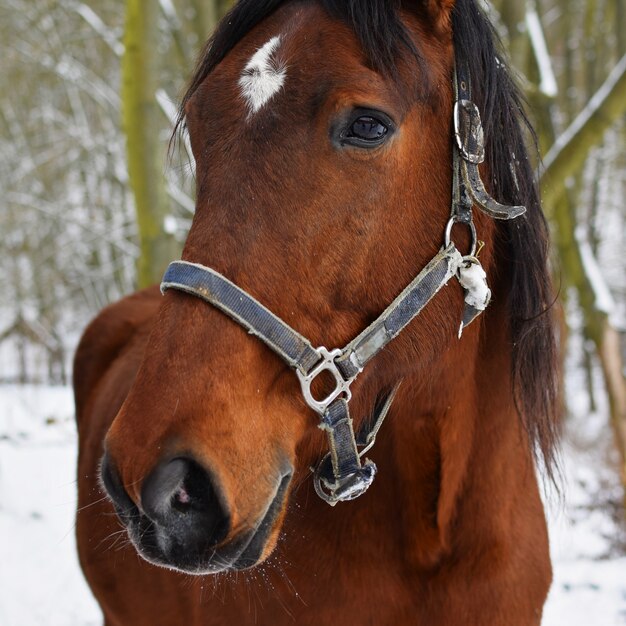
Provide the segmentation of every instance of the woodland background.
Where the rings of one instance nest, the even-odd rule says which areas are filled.
[[[141,286],[158,281],[169,259],[175,258],[189,226],[194,207],[194,163],[183,141],[169,162],[166,155],[178,98],[192,70],[197,53],[230,2],[223,0],[0,0],[0,276],[0,383],[67,385],[72,353],[85,324],[100,308]],[[612,478],[600,483],[588,506],[610,510],[615,538],[611,548],[625,555],[624,509],[626,478],[626,226],[626,2],[622,0],[497,0],[482,3],[499,32],[529,103],[529,113],[537,128],[543,162],[536,165],[553,237],[553,271],[564,313],[561,335],[564,361],[577,389],[564,394],[564,421],[570,444],[593,450],[599,467],[610,470]],[[600,416],[592,437],[572,414]]]

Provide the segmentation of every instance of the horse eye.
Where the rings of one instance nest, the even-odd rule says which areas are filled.
[[[353,122],[347,134],[347,137],[353,137],[364,141],[375,142],[380,140],[387,134],[388,129],[386,125],[378,119],[372,116],[361,116]]]

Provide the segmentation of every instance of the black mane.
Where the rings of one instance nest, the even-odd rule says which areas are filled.
[[[500,43],[492,26],[475,0],[457,0],[452,15],[455,53],[467,62],[473,87],[473,98],[481,111],[485,132],[487,157],[491,178],[487,185],[493,196],[501,202],[527,206],[527,213],[522,217],[499,225],[501,266],[507,268],[511,279],[508,305],[511,317],[512,367],[513,392],[519,414],[534,451],[539,453],[549,476],[553,476],[557,427],[558,375],[555,327],[551,309],[553,299],[548,262],[548,232],[523,134],[535,135],[523,109],[523,99],[513,81],[506,62],[500,52]],[[421,59],[399,18],[400,0],[316,0],[330,13],[349,25],[357,37],[370,64],[381,72],[394,72],[396,59],[408,50]],[[251,29],[285,3],[294,0],[240,0],[222,21],[202,52],[192,80],[182,100],[177,127],[184,125],[184,107],[208,74]]]
[[[502,242],[499,263],[508,265],[511,282],[508,300],[511,324],[513,393],[518,411],[535,452],[539,452],[550,478],[554,478],[555,447],[558,431],[558,359],[555,335],[556,327],[552,312],[554,298],[549,268],[549,231],[541,206],[539,195],[524,136],[524,129],[536,144],[534,131],[524,111],[523,98],[513,80],[505,59],[500,54],[500,41],[491,24],[474,0],[457,0],[453,15],[453,31],[455,51],[467,61],[473,88],[472,96],[481,112],[486,137],[486,157],[491,175],[489,190],[501,203],[525,205],[528,211],[521,218],[498,224]]]

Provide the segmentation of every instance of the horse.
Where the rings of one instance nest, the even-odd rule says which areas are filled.
[[[75,355],[74,382],[79,439],[77,541],[81,567],[109,625],[373,624],[526,626],[539,624],[551,579],[548,535],[537,477],[555,474],[558,365],[548,257],[548,234],[529,159],[529,128],[522,103],[489,20],[473,0],[240,0],[222,21],[204,49],[180,108],[179,130],[187,130],[196,164],[197,207],[180,261],[169,266],[162,285],[136,293],[103,310],[86,329]]]

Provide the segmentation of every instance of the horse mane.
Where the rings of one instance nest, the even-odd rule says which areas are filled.
[[[512,389],[516,407],[536,459],[542,462],[549,478],[553,479],[556,465],[556,443],[558,431],[558,361],[552,305],[554,301],[549,269],[549,235],[525,139],[529,135],[536,150],[534,131],[524,111],[524,100],[511,75],[498,37],[476,0],[456,0],[452,15],[453,38],[456,53],[467,62],[473,87],[472,95],[481,113],[485,133],[487,162],[491,178],[486,184],[493,196],[502,203],[524,205],[528,209],[524,216],[498,225],[500,267],[504,267],[510,275],[508,302],[512,351]],[[404,52],[410,51],[419,62],[424,63],[398,16],[402,0],[316,0],[331,14],[345,22],[354,32],[370,65],[381,72],[395,73],[395,61]],[[295,0],[239,0],[221,22],[201,53],[193,76],[181,102],[175,130],[184,128],[185,106],[208,75],[245,35],[282,5]]]
[[[528,209],[522,217],[497,224],[501,247],[499,263],[506,265],[510,276],[508,303],[512,349],[512,381],[515,404],[535,454],[541,460],[550,479],[555,479],[559,400],[559,365],[556,341],[556,326],[552,309],[555,300],[549,267],[549,233],[524,135],[531,137],[533,149],[537,150],[535,133],[524,111],[524,100],[501,53],[501,43],[492,25],[474,0],[457,0],[452,16],[455,51],[467,62],[473,87],[472,96],[481,112],[486,140],[486,158],[491,179],[485,182],[493,196],[506,204],[524,205]]]

